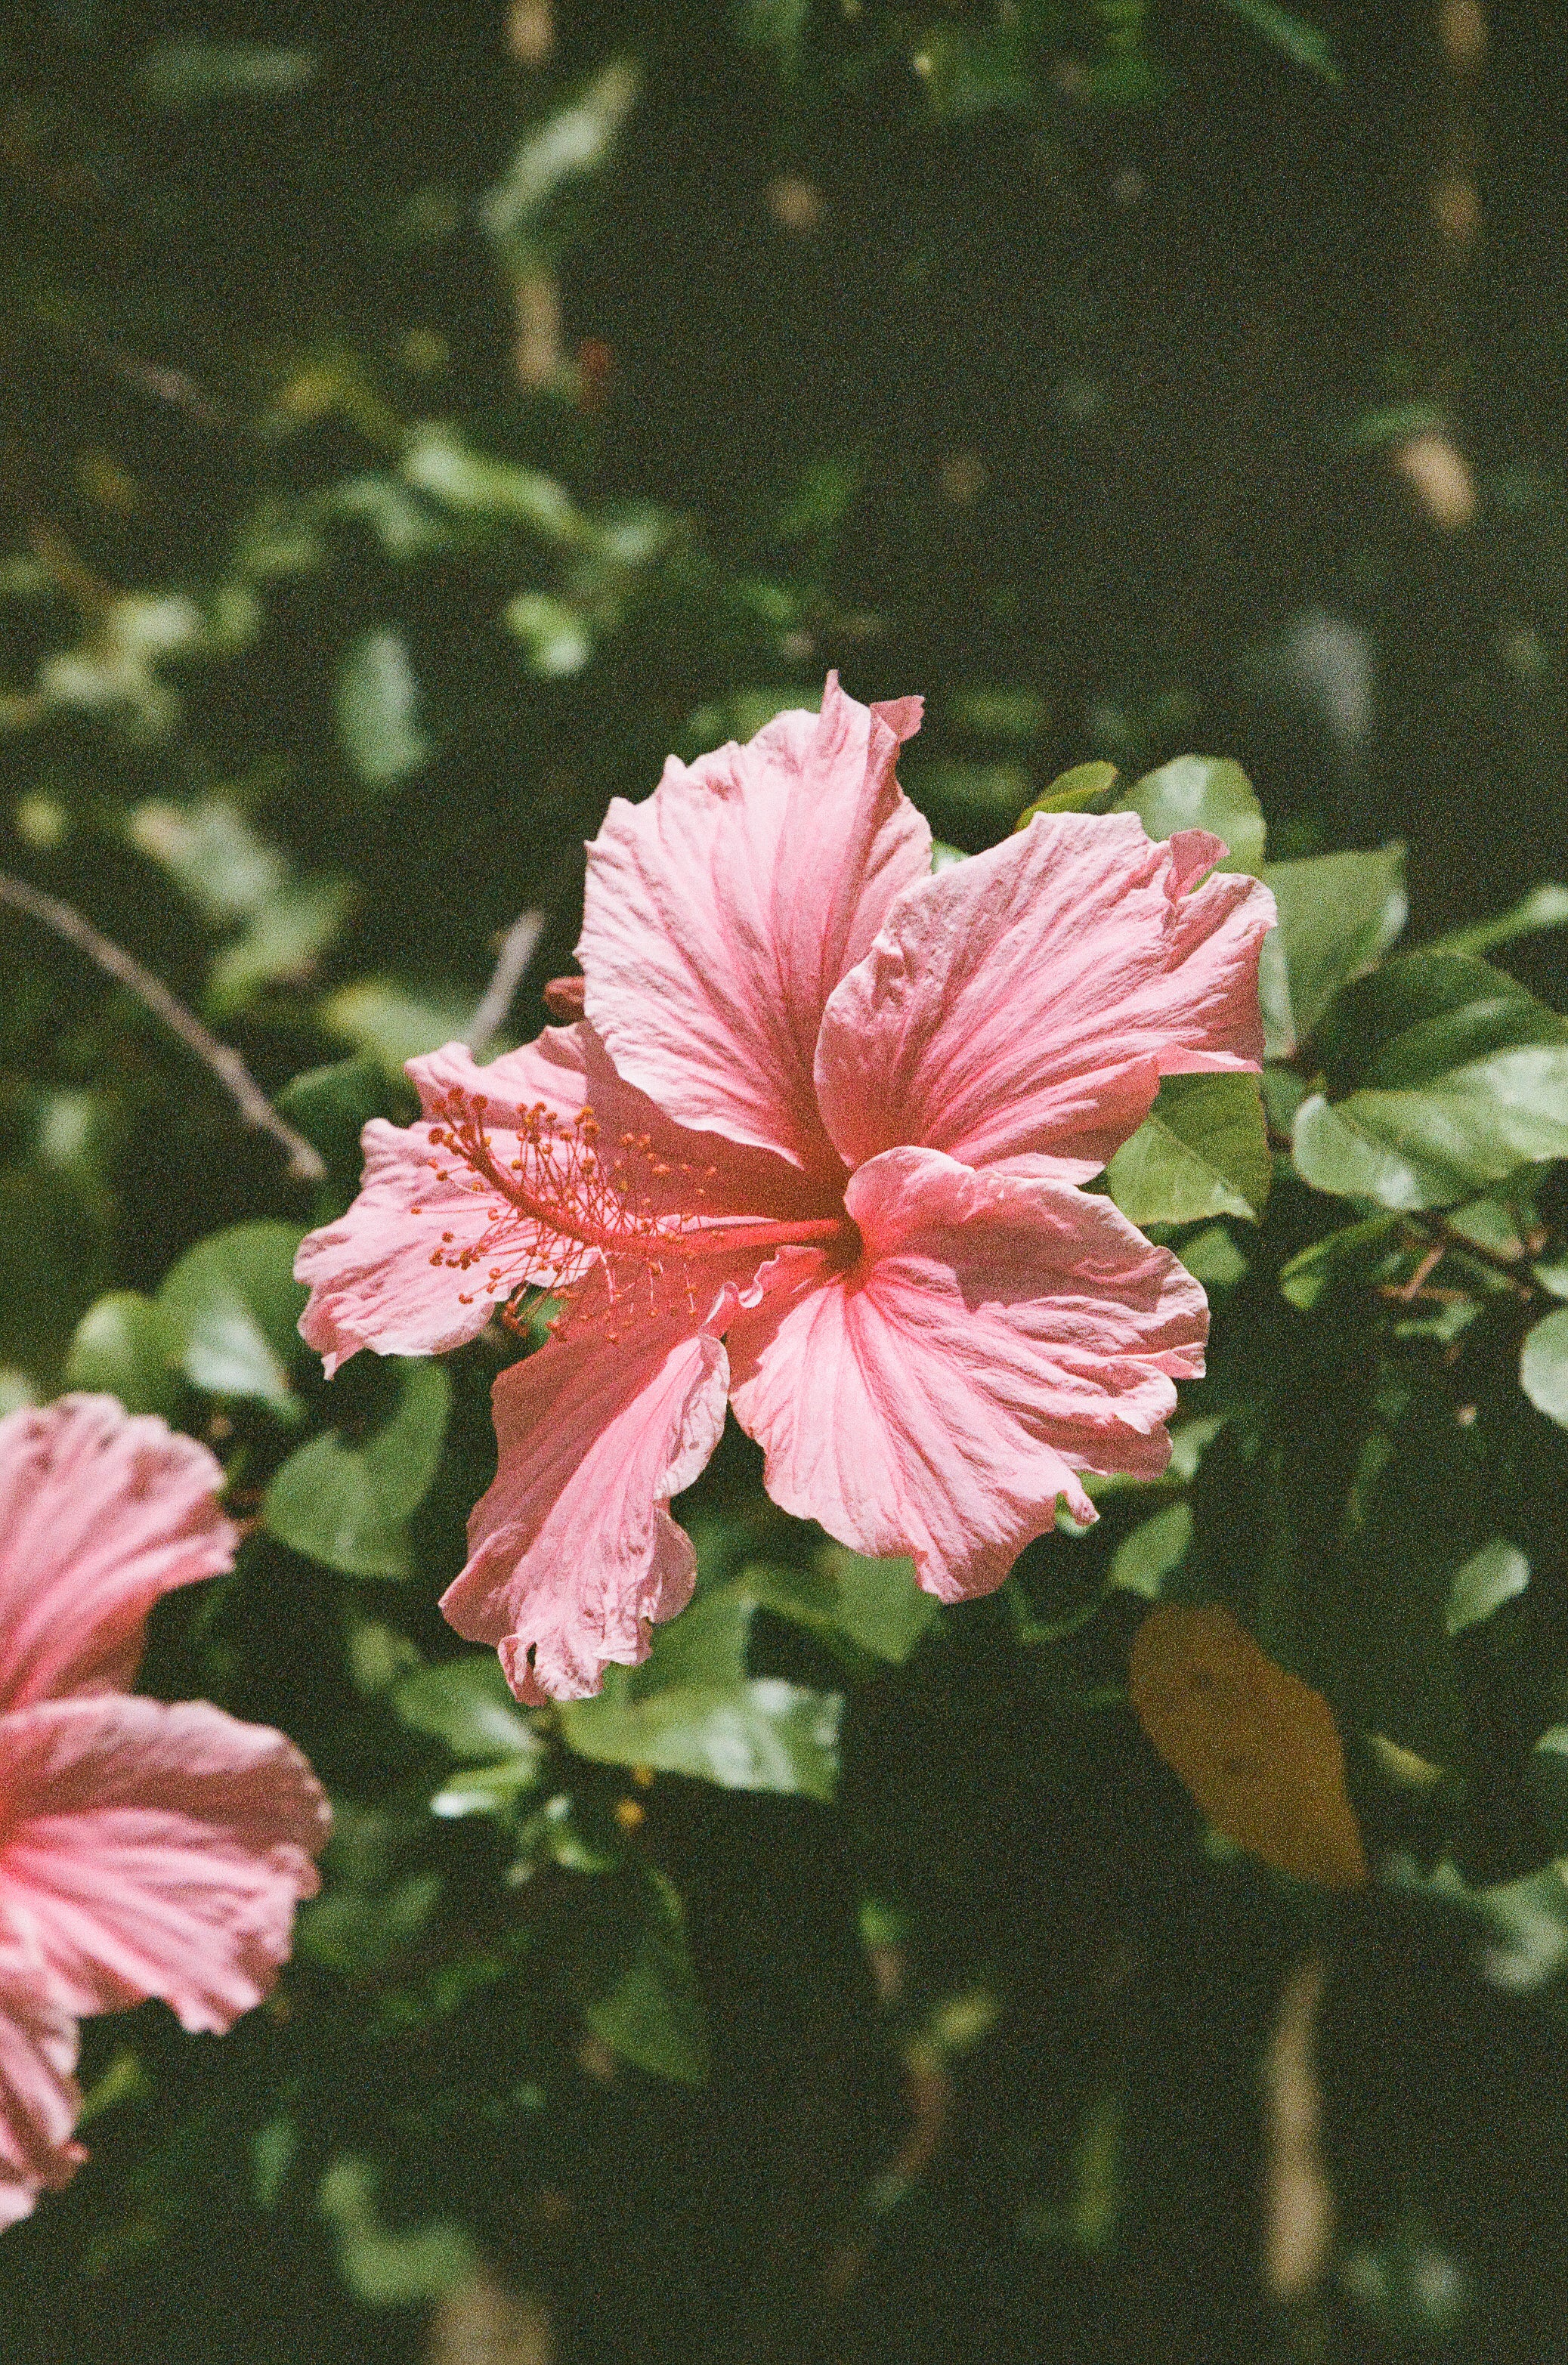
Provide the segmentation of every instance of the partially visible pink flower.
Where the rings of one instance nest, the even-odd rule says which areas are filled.
[[[1273,900],[1256,880],[1213,870],[1226,848],[1199,830],[1151,844],[1135,814],[1042,816],[1000,847],[932,875],[928,829],[896,782],[897,748],[919,725],[919,701],[862,708],[829,677],[821,714],[781,713],[750,742],[666,770],[644,803],[613,802],[588,857],[579,1019],[479,1070],[460,1045],[409,1064],[424,1111],[413,1127],[368,1126],[364,1188],[346,1216],[306,1239],[296,1270],[312,1292],[300,1328],[332,1368],[361,1347],[413,1354],[454,1346],[531,1286],[571,1301],[550,1342],[497,1380],[498,1476],[470,1520],[470,1560],[442,1602],[459,1632],[495,1643],[522,1698],[591,1694],[608,1664],[643,1658],[650,1625],[689,1597],[694,1557],[667,1508],[712,1452],[727,1401],[765,1451],[774,1499],[864,1552],[913,1554],[924,1586],[947,1600],[991,1589],[1062,1501],[1080,1520],[1094,1517],[1079,1474],[1163,1468],[1177,1378],[1201,1373],[1208,1308],[1198,1283],[1083,1183],[1144,1120],[1164,1073],[1257,1069],[1263,1050],[1256,969]]]
[[[294,1905],[319,1886],[314,1862],[329,1826],[325,1799],[305,1759],[280,1732],[239,1721],[205,1701],[169,1705],[129,1695],[151,1606],[162,1592],[230,1568],[237,1533],[217,1504],[223,1471],[207,1449],[106,1396],[75,1395],[0,1418],[0,2224],[26,2215],[39,2190],[65,2182],[85,2154],[70,2139],[80,2099],[73,2081],[77,2018],[159,1996],[190,2029],[222,2030],[266,1994],[288,1952]]]

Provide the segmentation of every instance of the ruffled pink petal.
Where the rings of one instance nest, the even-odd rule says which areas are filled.
[[[1264,1048],[1256,983],[1260,945],[1276,914],[1269,890],[1244,874],[1219,873],[1192,884],[1226,849],[1203,831],[1151,843],[1135,813],[1043,815],[1004,844],[935,875],[902,895],[868,957],[834,992],[825,1014],[814,1068],[823,1122],[851,1165],[900,1143],[921,1143],[978,1165],[1022,1153],[1050,1156],[1060,1180],[1087,1180],[1145,1118],[1163,1073],[1258,1068]]]
[[[298,1327],[330,1374],[363,1346],[388,1354],[434,1354],[461,1344],[482,1330],[498,1304],[521,1284],[554,1285],[572,1245],[516,1214],[488,1183],[431,1132],[453,1101],[484,1102],[487,1137],[500,1171],[511,1171],[528,1113],[542,1103],[563,1130],[590,1109],[612,1159],[625,1134],[644,1144],[633,1155],[634,1205],[651,1218],[690,1203],[714,1214],[787,1214],[802,1210],[802,1177],[782,1160],[678,1126],[616,1073],[591,1026],[545,1029],[533,1042],[481,1067],[461,1043],[408,1063],[426,1115],[408,1129],[375,1119],[364,1130],[365,1169],[360,1194],[342,1217],[308,1235],[296,1256],[295,1275],[312,1291]]]
[[[621,1070],[682,1123],[777,1151],[806,1170],[837,1169],[816,1114],[812,1062],[823,1007],[838,981],[867,952],[898,891],[928,871],[930,830],[896,783],[897,747],[918,726],[918,701],[866,708],[844,695],[830,674],[820,714],[781,712],[744,747],[730,744],[689,768],[672,757],[654,795],[635,806],[615,800],[589,852],[583,932],[577,951],[586,974],[586,1008]]]
[[[0,1419],[0,1708],[69,1693],[118,1688],[133,1680],[148,1612],[162,1592],[224,1572],[232,1564],[238,1532],[218,1507],[225,1473],[211,1452],[153,1416],[131,1417],[113,1396],[72,1395],[47,1407],[22,1408]]]
[[[442,1599],[442,1610],[461,1635],[498,1646],[504,1670],[518,1698],[526,1701],[588,1697],[599,1690],[608,1663],[636,1664],[647,1656],[650,1623],[675,1615],[690,1597],[696,1571],[692,1546],[667,1512],[671,1497],[694,1482],[716,1445],[723,1424],[728,1367],[720,1339],[674,1317],[634,1323],[617,1342],[608,1334],[613,1324],[601,1310],[499,1375],[493,1393],[499,1457],[497,1478],[470,1518],[470,1561]]]
[[[166,1704],[131,1696],[46,1703],[0,1717],[0,1889],[26,1910],[38,1936],[55,2002],[74,2015],[124,2007],[153,1995],[170,2004],[187,2029],[222,2030],[268,1992],[289,1950],[295,1904],[319,1886],[314,1862],[330,1821],[325,1799],[306,1760],[281,1732],[239,1721],[205,1701]]]
[[[84,2147],[71,2139],[82,2100],[73,2077],[78,2048],[75,2021],[50,1998],[45,1967],[34,1945],[23,1935],[13,1914],[0,1916],[0,2227],[15,2223],[31,2213],[39,2191],[63,2187],[87,2155]]]
[[[924,1586],[947,1601],[994,1589],[1028,1541],[1052,1526],[1058,1497],[1080,1520],[1095,1516],[1076,1474],[1084,1469],[1156,1476],[1170,1456],[1164,1423],[1176,1404],[1175,1378],[1201,1373],[1208,1312],[1202,1289],[1168,1250],[1151,1246],[1109,1201],[1053,1181],[974,1171],[937,1152],[903,1148],[883,1154],[853,1176],[846,1204],[861,1232],[865,1254],[850,1272],[834,1272],[817,1251],[790,1251],[778,1261],[775,1293],[732,1326],[733,1401],[741,1424],[765,1447],[767,1491],[789,1512],[815,1519],[837,1540],[872,1556],[913,1554]]]

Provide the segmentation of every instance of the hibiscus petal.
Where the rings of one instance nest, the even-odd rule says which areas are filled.
[[[0,1881],[34,1924],[56,2002],[73,2014],[121,2008],[154,1995],[169,2003],[188,2029],[221,2030],[266,1995],[289,1948],[294,1905],[319,1886],[313,1861],[330,1828],[326,1800],[307,1762],[281,1732],[237,1721],[206,1701],[170,1705],[132,1696],[44,1703],[0,1718],[0,1797],[6,1801]]]
[[[824,1004],[841,978],[866,954],[897,892],[929,869],[930,831],[895,780],[898,744],[917,726],[918,701],[867,709],[844,695],[830,674],[820,717],[794,710],[777,716],[744,747],[730,744],[689,768],[672,757],[653,796],[634,806],[616,799],[589,850],[583,933],[577,950],[587,979],[587,1009],[621,1070],[682,1123],[777,1151],[809,1171],[836,1166],[816,1115],[811,1066]]]
[[[1259,947],[1276,913],[1270,891],[1245,874],[1217,873],[1194,889],[1189,883],[1226,850],[1202,831],[1151,843],[1135,813],[1043,815],[1002,845],[938,873],[901,896],[868,956],[835,990],[825,1013],[814,1069],[823,1119],[845,1160],[853,1165],[899,1143],[924,1143],[976,1165],[1022,1153],[1049,1154],[1060,1179],[1079,1182],[1096,1172],[1148,1113],[1161,1073],[1258,1068],[1263,1047],[1257,986]]]
[[[600,1310],[498,1376],[493,1393],[499,1456],[497,1478],[470,1518],[470,1560],[442,1600],[442,1612],[463,1636],[498,1646],[504,1670],[520,1699],[586,1698],[599,1690],[606,1664],[637,1664],[648,1654],[648,1623],[675,1615],[690,1597],[696,1568],[691,1544],[668,1514],[669,1499],[694,1481],[718,1442],[723,1422],[728,1367],[719,1339],[672,1318],[640,1323],[616,1340],[608,1314]]]
[[[82,2101],[73,2076],[78,2048],[75,2022],[49,1995],[46,1969],[34,1945],[23,1936],[13,1915],[0,1922],[0,2227],[30,2214],[39,2190],[63,2187],[87,2155],[83,2146],[70,2140]]]
[[[1201,1373],[1208,1313],[1203,1291],[1169,1250],[1151,1246],[1109,1201],[1051,1180],[974,1171],[937,1152],[902,1148],[879,1156],[852,1177],[846,1202],[865,1243],[861,1262],[843,1272],[812,1250],[780,1257],[771,1295],[730,1329],[735,1414],[767,1453],[765,1485],[785,1510],[814,1519],[836,1539],[873,1556],[913,1554],[924,1587],[948,1601],[994,1589],[1028,1541],[1051,1527],[1058,1496],[1080,1520],[1095,1515],[1075,1474],[1081,1469],[1156,1476],[1170,1456],[1164,1423],[1176,1404],[1175,1378]]]
[[[162,1592],[226,1571],[232,1564],[238,1531],[220,1511],[217,1498],[225,1482],[222,1467],[207,1448],[171,1430],[157,1416],[130,1417],[112,1395],[72,1395],[46,1407],[25,1407],[0,1419],[0,1706],[14,1706],[65,1693],[118,1688],[133,1680],[148,1612]]]
[[[781,1160],[674,1125],[645,1095],[622,1081],[590,1026],[545,1029],[536,1040],[481,1067],[459,1043],[407,1064],[426,1115],[407,1129],[376,1119],[364,1128],[365,1168],[360,1194],[342,1218],[308,1235],[296,1256],[295,1276],[312,1290],[299,1330],[323,1357],[327,1376],[363,1346],[391,1355],[442,1352],[478,1335],[499,1302],[523,1284],[555,1285],[573,1246],[517,1212],[496,1189],[431,1131],[454,1103],[483,1104],[487,1140],[499,1171],[511,1172],[530,1113],[542,1104],[563,1131],[590,1110],[606,1141],[618,1145],[628,1134],[647,1146],[636,1152],[636,1205],[650,1218],[692,1196],[693,1178],[702,1180],[701,1207],[707,1213],[792,1213],[802,1199],[801,1177]]]

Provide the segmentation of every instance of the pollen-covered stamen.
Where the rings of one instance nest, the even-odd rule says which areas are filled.
[[[683,1293],[696,1313],[694,1266],[702,1260],[756,1251],[759,1256],[783,1245],[818,1245],[853,1255],[858,1239],[846,1215],[778,1222],[715,1215],[705,1205],[717,1169],[655,1156],[652,1136],[622,1134],[612,1149],[602,1143],[600,1126],[590,1106],[564,1124],[542,1102],[512,1119],[503,1138],[491,1135],[487,1097],[453,1092],[436,1107],[430,1136],[435,1178],[486,1200],[486,1227],[476,1240],[445,1233],[431,1261],[476,1277],[476,1291],[509,1300],[528,1285],[566,1292],[600,1265],[611,1307],[645,1281],[650,1310],[666,1281]]]

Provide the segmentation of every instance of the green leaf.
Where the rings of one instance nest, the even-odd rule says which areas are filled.
[[[385,629],[362,633],[350,644],[339,666],[336,698],[339,731],[352,767],[367,788],[387,789],[425,765],[432,752],[431,743],[418,724],[419,691],[406,641],[399,632]]]
[[[1182,1565],[1190,1547],[1193,1531],[1193,1515],[1190,1506],[1183,1501],[1168,1507],[1135,1529],[1122,1542],[1112,1559],[1109,1584],[1156,1601],[1163,1597],[1169,1582]]]
[[[62,1373],[68,1388],[111,1393],[133,1413],[177,1414],[184,1395],[185,1334],[182,1324],[164,1306],[134,1291],[113,1291],[99,1298],[77,1325]]]
[[[393,1709],[403,1723],[441,1741],[458,1758],[486,1762],[508,1754],[535,1761],[543,1748],[534,1726],[518,1707],[494,1653],[487,1651],[405,1674],[393,1686],[390,1697]]]
[[[1221,4],[1251,26],[1268,44],[1294,62],[1336,88],[1341,84],[1342,75],[1328,38],[1320,28],[1277,0],[1221,0]]]
[[[503,176],[481,201],[478,210],[481,226],[494,243],[506,268],[513,273],[534,267],[544,251],[552,221],[563,199],[606,166],[641,89],[640,69],[629,60],[613,59],[580,88],[574,99],[526,132]]]
[[[1525,1591],[1530,1580],[1530,1562],[1518,1547],[1503,1538],[1494,1538],[1465,1560],[1451,1580],[1445,1614],[1445,1631],[1451,1637],[1490,1618],[1503,1604]]]
[[[409,2306],[438,2296],[473,2277],[479,2261],[467,2232],[455,2221],[433,2220],[406,2231],[390,2231],[382,2221],[375,2205],[379,2173],[369,2161],[342,2154],[326,2169],[318,2191],[318,2209],[334,2226],[340,2271],[353,2295],[367,2306]]]
[[[851,1641],[874,1657],[893,1664],[902,1664],[940,1611],[936,1600],[918,1586],[913,1561],[906,1558],[870,1559],[835,1543],[829,1543],[818,1554],[818,1565],[835,1588],[837,1622]]]
[[[1568,885],[1547,881],[1536,887],[1506,912],[1445,935],[1431,949],[1480,954],[1523,936],[1568,925]]]
[[[222,948],[215,959],[203,1001],[214,1017],[223,1018],[246,1006],[258,986],[276,982],[297,982],[308,977],[318,958],[339,934],[353,899],[353,889],[344,880],[315,880],[289,884],[258,913],[239,936]]]
[[[1357,1088],[1396,1089],[1424,1084],[1499,1050],[1568,1042],[1568,1026],[1512,978],[1475,957],[1428,948],[1392,958],[1338,994],[1317,1034],[1316,1046],[1330,1097],[1337,1099]]]
[[[1258,873],[1263,861],[1266,824],[1246,772],[1234,761],[1190,755],[1176,758],[1145,776],[1121,796],[1120,806],[1138,813],[1150,838],[1164,839],[1180,830],[1203,828],[1222,839],[1228,850],[1217,867],[1226,870]]]
[[[274,1096],[275,1108],[322,1154],[334,1176],[359,1178],[363,1161],[361,1138],[364,1125],[374,1118],[392,1116],[395,1106],[382,1063],[364,1053],[355,1057],[315,1068],[297,1075]]]
[[[319,65],[316,50],[244,40],[191,40],[160,41],[142,55],[138,75],[142,94],[152,107],[175,113],[228,98],[253,100],[290,97],[314,81]]]
[[[637,1669],[609,1668],[600,1697],[560,1705],[561,1731],[572,1750],[599,1762],[651,1767],[705,1779],[723,1788],[804,1794],[825,1801],[832,1797],[838,1771],[837,1741],[843,1698],[769,1677],[747,1677],[744,1654],[757,1599],[741,1586],[723,1586],[703,1596],[672,1623],[656,1630],[651,1658]]]
[[[1299,1110],[1292,1136],[1296,1170],[1310,1186],[1333,1194],[1366,1198],[1391,1208],[1414,1210],[1463,1200],[1528,1162],[1568,1156],[1568,1044],[1527,1046],[1456,1069],[1420,1089],[1360,1091],[1331,1105],[1320,1093],[1309,1096]]]
[[[634,1943],[631,1959],[609,1993],[588,2006],[584,2017],[595,2034],[622,2058],[655,2075],[689,2085],[706,2084],[711,2070],[707,2032],[678,1895],[664,1875],[653,1871],[647,1880],[649,1910]]]
[[[386,978],[372,978],[344,988],[329,997],[320,1009],[321,1021],[334,1033],[379,1060],[386,1073],[401,1083],[405,1062],[462,1037],[472,1014],[472,1003],[435,992],[421,993]]]
[[[412,437],[402,458],[404,478],[450,510],[500,524],[529,528],[543,541],[560,547],[575,546],[587,537],[587,524],[563,484],[554,477],[473,450],[451,428],[429,424]]]
[[[564,678],[580,672],[592,656],[592,639],[586,618],[578,610],[545,594],[520,593],[510,601],[503,615],[506,625],[522,645],[532,671],[547,678]]]
[[[1266,1205],[1272,1171],[1259,1083],[1255,1075],[1185,1074],[1163,1078],[1153,1110],[1135,1135],[1114,1154],[1106,1171],[1107,1185],[1116,1205],[1135,1224],[1185,1224],[1228,1215],[1256,1221]]]
[[[1327,1292],[1346,1281],[1361,1279],[1372,1263],[1386,1252],[1400,1228],[1395,1218],[1385,1215],[1338,1229],[1297,1254],[1283,1266],[1278,1278],[1281,1292],[1290,1303],[1306,1311],[1314,1307]]]
[[[1568,1855],[1568,1725],[1556,1725],[1544,1732],[1533,1745],[1525,1768],[1525,1781],[1544,1838],[1557,1856]]]
[[[1520,1359],[1520,1382],[1526,1395],[1541,1413],[1568,1429],[1568,1306],[1549,1315],[1531,1328],[1524,1339]]]
[[[209,1394],[260,1399],[286,1419],[298,1417],[299,1405],[288,1380],[289,1367],[304,1356],[297,1328],[308,1294],[292,1277],[293,1260],[302,1235],[298,1227],[278,1221],[261,1220],[237,1225],[196,1243],[173,1268],[159,1290],[157,1304],[184,1330],[184,1369],[190,1382]]]
[[[297,1449],[274,1475],[263,1502],[263,1519],[269,1532],[294,1551],[345,1574],[368,1578],[401,1579],[412,1566],[405,1522],[427,1493],[438,1464],[451,1404],[451,1381],[443,1366],[423,1359],[386,1358],[355,1379],[360,1391],[372,1386],[391,1395],[368,1430],[352,1440],[337,1429],[314,1438]]]
[[[1288,1009],[1269,1014],[1275,1021],[1271,1053],[1286,1052],[1313,1031],[1338,988],[1374,966],[1398,936],[1408,913],[1405,882],[1406,847],[1396,841],[1373,853],[1347,853],[1269,864],[1262,874],[1276,899],[1288,992]]]
[[[1058,776],[1042,794],[1022,812],[1014,828],[1021,832],[1036,814],[1081,811],[1100,813],[1108,810],[1119,775],[1116,765],[1103,761],[1090,761],[1072,768]]]

